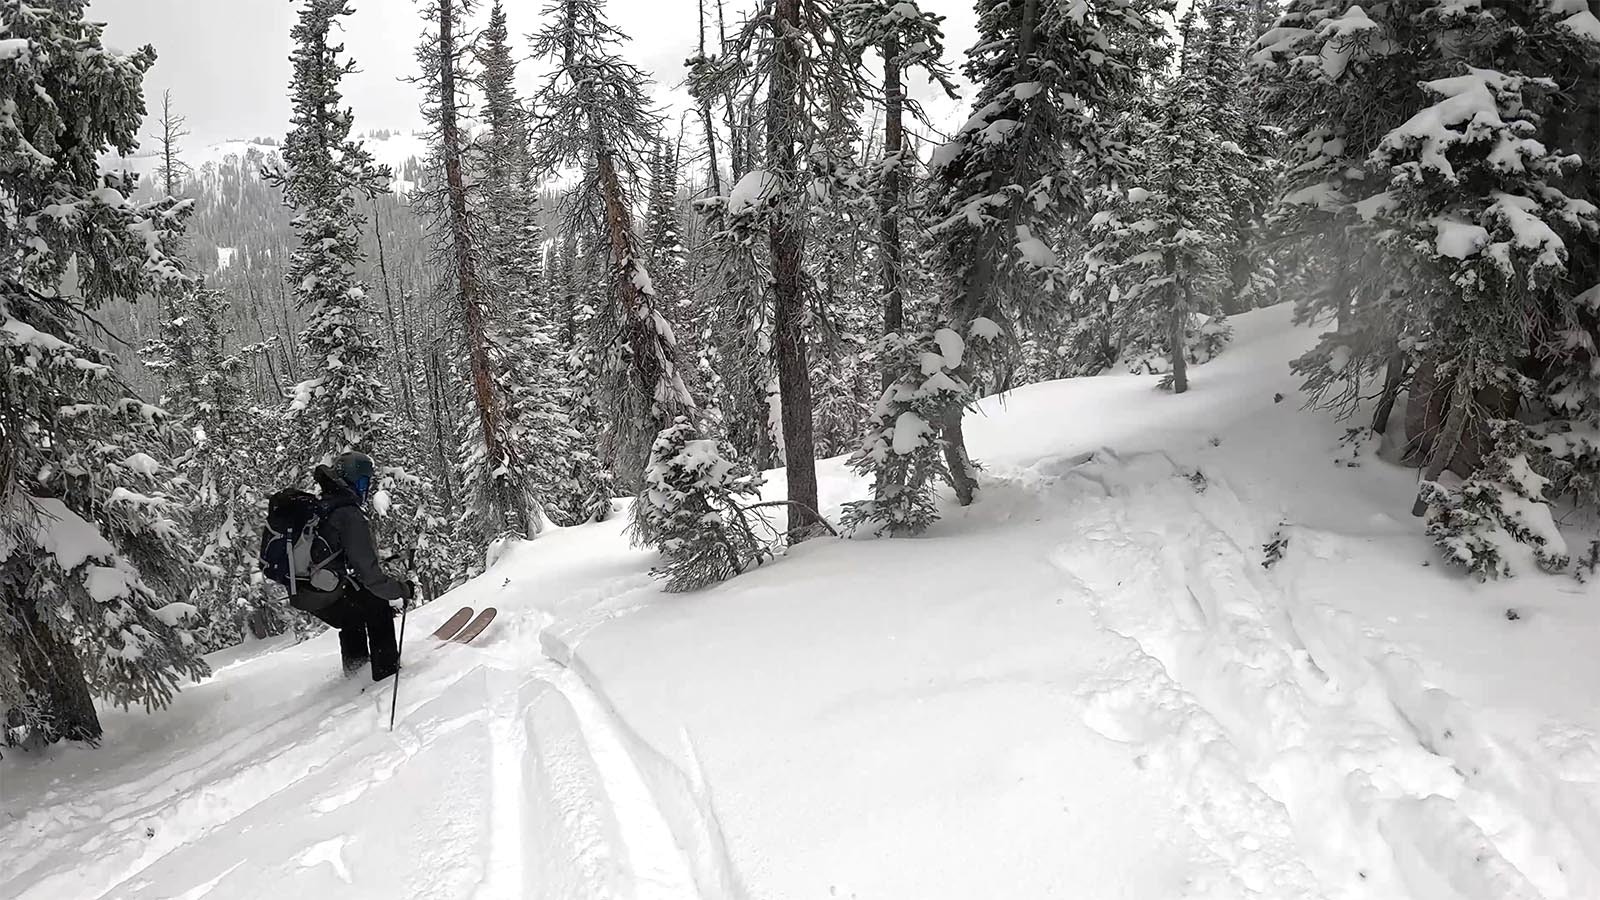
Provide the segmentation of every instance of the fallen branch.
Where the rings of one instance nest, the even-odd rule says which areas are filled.
[[[811,514],[817,522],[826,528],[835,537],[841,537],[839,531],[813,508],[799,501],[783,500],[775,500],[773,501],[765,501],[741,507],[742,510],[746,511],[763,507],[780,506],[793,506]]]

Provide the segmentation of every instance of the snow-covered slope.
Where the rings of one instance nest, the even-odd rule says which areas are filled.
[[[1595,588],[1540,574],[1483,587],[1438,567],[1408,512],[1416,475],[1340,448],[1341,425],[1301,409],[1286,363],[1311,340],[1280,307],[1237,318],[1235,346],[1195,372],[1189,396],[1158,393],[1153,377],[1115,376],[1034,386],[985,403],[968,428],[972,450],[987,465],[980,500],[917,540],[812,541],[762,569],[697,595],[661,595],[616,522],[559,531],[513,549],[484,576],[410,618],[398,729],[385,732],[389,699],[338,678],[333,638],[235,652],[162,714],[108,713],[106,745],[0,761],[0,882],[16,897],[875,898],[1591,898],[1600,897],[1600,604]],[[493,605],[502,617],[477,645],[436,647],[426,634],[460,605]],[[821,465],[823,504],[834,506],[864,491],[836,461]],[[1268,568],[1264,545],[1283,539],[1281,558]]]
[[[401,181],[400,174],[407,161],[424,159],[427,154],[426,135],[384,130],[360,136],[360,140],[377,163],[388,166],[396,175],[395,191],[409,190],[409,183]],[[181,159],[197,173],[207,164],[220,164],[230,156],[243,160],[251,149],[265,156],[280,154],[282,148],[278,144],[262,143],[262,139],[237,139],[201,146],[183,148]],[[142,177],[153,177],[161,162],[154,141],[147,141],[134,155],[125,157],[109,155],[100,160],[105,170],[133,172]]]

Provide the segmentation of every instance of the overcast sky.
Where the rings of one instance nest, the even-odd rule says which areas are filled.
[[[190,146],[202,146],[228,139],[284,134],[288,122],[289,32],[298,5],[292,0],[93,0],[88,16],[107,23],[106,42],[125,51],[147,43],[155,45],[159,59],[145,81],[150,112],[155,113],[162,89],[172,89],[176,109],[189,118]],[[361,70],[343,83],[346,102],[355,109],[359,129],[393,128],[409,130],[420,126],[418,88],[401,80],[414,72],[413,49],[422,26],[415,0],[356,0],[343,40]],[[658,99],[664,103],[681,102],[682,94],[670,91],[682,80],[684,59],[696,44],[696,0],[610,0],[611,21],[634,39],[626,57],[656,75]],[[922,7],[947,15],[948,60],[956,61],[972,42],[972,13],[968,0],[924,0]],[[546,0],[504,0],[513,34],[534,31]],[[942,104],[935,117],[944,124],[957,113],[954,105]],[[738,0],[727,0],[730,13],[740,8]]]

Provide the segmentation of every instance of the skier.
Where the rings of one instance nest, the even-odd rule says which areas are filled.
[[[370,660],[373,681],[381,681],[397,673],[399,654],[392,617],[415,595],[413,585],[392,578],[379,563],[370,525],[362,509],[374,477],[374,463],[365,453],[348,452],[337,458],[332,466],[318,466],[313,473],[321,493],[324,510],[319,532],[344,568],[345,592],[336,602],[311,614],[337,629],[345,675],[358,672]]]

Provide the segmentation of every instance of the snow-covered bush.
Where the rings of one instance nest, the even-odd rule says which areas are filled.
[[[968,348],[962,337],[949,327],[906,337],[896,334],[887,335],[879,352],[886,370],[894,377],[874,408],[859,449],[850,458],[851,469],[873,480],[872,498],[846,504],[844,522],[852,530],[868,525],[894,536],[919,534],[937,519],[935,493],[939,481],[951,479],[944,442],[937,425],[972,402],[974,392],[960,374]],[[988,341],[999,335],[999,329],[991,320],[979,318],[968,327],[971,338]]]
[[[654,442],[644,474],[644,485],[633,506],[630,532],[635,545],[659,548],[665,561],[652,573],[667,580],[667,591],[691,591],[731,578],[773,556],[773,540],[762,538],[757,529],[769,530],[763,518],[750,509],[759,498],[762,477],[740,462],[732,446],[725,441],[699,437],[696,429],[685,417],[678,417]]]
[[[1429,508],[1427,531],[1449,560],[1483,579],[1513,575],[1512,558],[1530,552],[1540,568],[1551,572],[1566,568],[1570,561],[1567,545],[1555,524],[1546,496],[1551,481],[1537,472],[1529,456],[1533,451],[1519,423],[1503,421],[1494,423],[1495,448],[1476,473],[1459,486],[1446,486],[1438,482],[1425,482],[1421,493]]]

